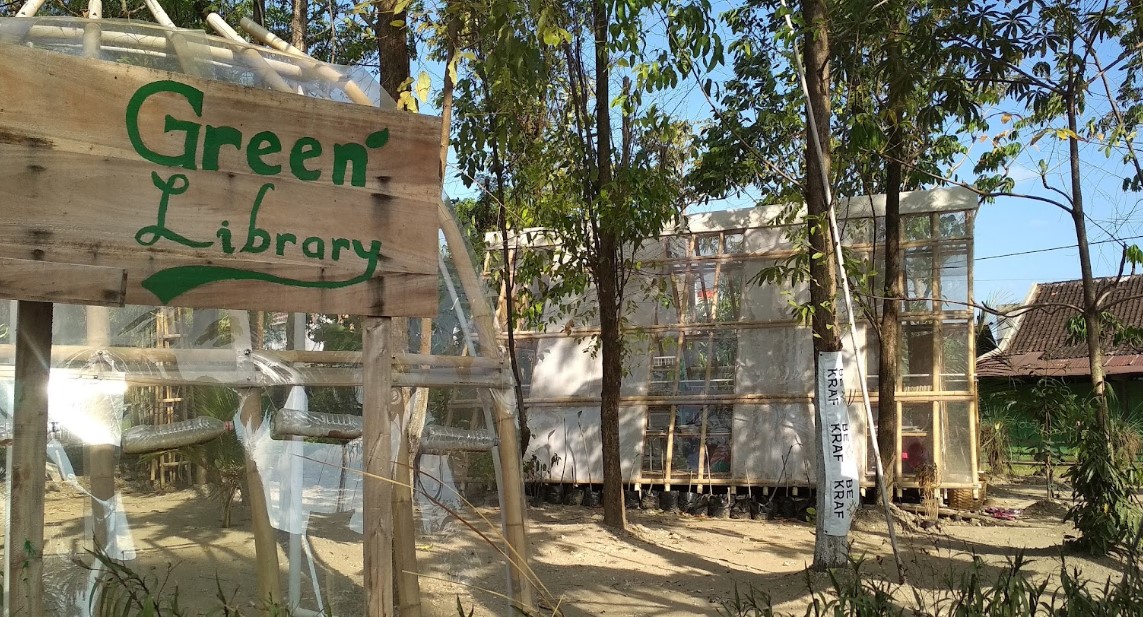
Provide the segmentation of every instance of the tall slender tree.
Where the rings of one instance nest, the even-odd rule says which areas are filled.
[[[625,527],[619,430],[619,396],[623,373],[625,288],[636,266],[634,254],[646,239],[658,235],[679,213],[688,127],[643,99],[675,85],[698,57],[721,54],[706,0],[682,3],[671,0],[643,0],[620,4],[594,0],[579,5],[505,3],[472,19],[471,24],[484,34],[475,38],[468,73],[459,79],[455,96],[459,134],[455,141],[461,170],[468,182],[480,183],[506,207],[505,216],[515,229],[540,226],[557,249],[528,265],[526,258],[516,272],[521,287],[541,284],[549,308],[591,294],[595,302],[571,302],[571,310],[591,312],[600,323],[599,351],[603,367],[601,393],[601,447],[604,475],[604,521],[610,526]],[[646,40],[652,21],[665,20],[673,34],[670,46],[649,46]],[[630,86],[613,95],[612,82],[626,79]]]

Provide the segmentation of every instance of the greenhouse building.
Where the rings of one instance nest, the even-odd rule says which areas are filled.
[[[811,486],[814,482],[813,439],[813,359],[811,331],[794,317],[792,308],[809,296],[805,285],[759,283],[759,273],[793,255],[792,226],[775,224],[775,207],[690,214],[675,232],[647,243],[639,252],[640,270],[627,286],[626,299],[635,306],[628,314],[627,345],[620,414],[624,481],[639,488],[689,489],[693,491]],[[971,265],[973,217],[978,204],[975,195],[963,189],[942,189],[902,194],[904,273],[900,367],[895,418],[899,487],[916,486],[918,471],[935,468],[940,486],[949,490],[977,488],[976,419]],[[602,480],[599,421],[601,358],[594,352],[596,325],[565,302],[557,319],[541,331],[519,330],[516,341],[532,439],[528,453],[548,483],[599,484]],[[863,435],[867,429],[859,390],[858,363],[867,380],[877,418],[877,335],[868,318],[878,304],[859,292],[855,296],[857,350],[846,335],[847,392],[854,421]],[[838,209],[849,260],[883,265],[884,196],[849,200]],[[859,439],[859,460],[869,461],[867,483],[873,482],[873,461],[865,439]],[[536,249],[538,235],[525,233],[516,248]],[[501,323],[505,312],[501,293]]]

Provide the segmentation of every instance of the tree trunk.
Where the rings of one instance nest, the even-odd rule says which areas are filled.
[[[1075,228],[1080,262],[1083,298],[1083,316],[1085,323],[1091,381],[1097,404],[1096,414],[1097,426],[1110,443],[1110,419],[1106,394],[1101,335],[1100,310],[1092,271],[1083,205],[1079,158],[1077,133],[1078,125],[1074,95],[1070,95],[1065,98],[1069,128],[1073,135],[1069,140],[1069,149],[1072,205],[1071,214]]]
[[[891,491],[896,480],[897,442],[897,415],[896,389],[898,380],[901,328],[899,320],[900,302],[902,295],[902,259],[900,221],[900,194],[903,182],[902,163],[903,158],[902,131],[903,94],[901,81],[891,78],[889,83],[888,114],[891,120],[888,142],[888,159],[886,163],[886,184],[884,277],[882,311],[879,330],[878,399],[877,439],[881,461],[885,474],[885,491]],[[899,60],[896,46],[889,46],[889,64],[893,68]]]
[[[615,528],[624,529],[626,525],[620,443],[619,404],[622,376],[622,356],[623,346],[620,315],[621,300],[618,285],[618,274],[614,262],[617,245],[615,238],[609,233],[603,233],[600,243],[602,249],[600,271],[597,280],[597,295],[599,303],[602,350],[601,425],[601,439],[602,443],[604,524]]]
[[[621,251],[620,240],[610,231],[597,226],[598,257],[595,278],[599,308],[602,346],[601,425],[601,438],[604,484],[603,488],[604,524],[615,528],[624,529],[626,525],[623,491],[619,426],[619,400],[622,376],[621,294],[618,257]],[[605,1],[593,0],[592,5],[595,40],[597,155],[598,182],[592,195],[597,200],[602,199],[603,190],[612,181],[612,165],[608,62],[609,58],[608,19]]]
[[[396,101],[399,97],[401,89],[410,76],[409,53],[406,27],[403,23],[406,17],[405,11],[393,12],[400,0],[381,0],[375,4],[374,31],[378,46],[380,70],[380,81],[383,90]],[[402,22],[401,25],[394,25],[394,22]]]
[[[291,21],[291,44],[302,51],[307,51],[306,36],[307,15],[308,11],[308,4],[307,0],[293,0],[292,4],[293,8],[293,13]]]
[[[833,243],[827,218],[830,205],[824,180],[829,177],[830,163],[829,127],[830,123],[830,96],[829,49],[826,6],[823,0],[803,0],[804,21],[808,29],[803,42],[807,85],[807,116],[812,114],[818,133],[807,129],[805,194],[811,253],[823,256],[810,261],[810,298],[813,309],[812,326],[816,376],[819,353],[823,352],[840,351],[842,347],[839,323],[834,309],[837,292]],[[823,531],[829,488],[825,483],[826,454],[820,429],[814,428],[817,498],[816,535],[813,568],[817,570],[845,566],[848,555],[847,537],[828,535]],[[815,427],[823,425],[820,401],[815,401]],[[821,158],[813,144],[820,136]]]

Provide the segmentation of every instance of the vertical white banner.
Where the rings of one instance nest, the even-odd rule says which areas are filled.
[[[825,511],[817,514],[823,518],[824,531],[827,535],[844,536],[848,534],[859,499],[859,485],[858,464],[853,439],[857,428],[851,421],[845,393],[845,378],[841,352],[822,352],[818,354],[817,391],[816,402],[820,410],[821,423],[819,427],[825,457],[824,474],[826,493],[824,500]]]

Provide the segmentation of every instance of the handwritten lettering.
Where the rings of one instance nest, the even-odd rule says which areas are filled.
[[[243,146],[244,136],[238,128],[227,126],[205,126],[199,122],[165,115],[163,132],[182,134],[181,150],[173,153],[157,152],[144,138],[139,120],[143,106],[152,97],[166,93],[180,97],[195,118],[202,118],[206,106],[204,92],[192,86],[167,79],[147,84],[139,88],[131,98],[126,108],[126,127],[131,146],[145,160],[167,167],[216,171],[221,169],[220,159],[225,145],[239,152],[245,150],[244,162],[247,169],[257,175],[274,176],[282,174],[286,162],[293,177],[306,182],[318,181],[324,174],[322,162],[332,168],[329,178],[334,185],[344,185],[347,178],[351,186],[363,187],[366,183],[369,151],[383,147],[389,142],[388,128],[368,134],[362,142],[335,143],[332,148],[332,161],[324,160],[327,149],[316,138],[305,136],[298,138],[287,151],[278,135],[270,130],[258,131]]]

